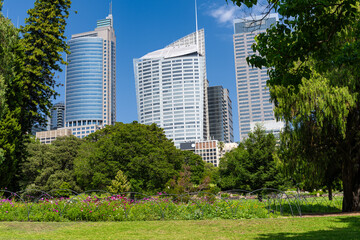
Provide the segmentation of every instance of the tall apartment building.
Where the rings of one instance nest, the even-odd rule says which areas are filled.
[[[203,29],[184,37],[162,49],[147,54],[139,59],[134,59],[134,64],[138,117],[139,122],[143,124],[150,124],[155,123],[159,126],[164,129],[166,136],[174,141],[175,146],[179,147],[181,142],[192,141],[207,139],[209,135],[208,125],[207,100],[207,87],[205,53],[204,31]]]
[[[73,135],[82,138],[106,125],[111,125],[115,123],[116,117],[116,38],[113,26],[113,17],[111,13],[106,19],[97,21],[97,26],[94,31],[87,32],[73,35],[71,39],[68,43],[70,47],[70,54],[67,59],[69,63],[66,70],[66,95],[65,99],[66,123],[66,127],[72,130]]]
[[[54,130],[65,127],[64,126],[65,120],[65,104],[63,102],[57,103],[56,103],[51,110],[50,126],[50,130]]]
[[[217,140],[222,142],[229,143],[234,141],[233,129],[232,110],[232,104],[231,100],[229,96],[229,90],[224,88],[221,86],[213,86],[208,88],[208,100],[209,122],[210,138],[213,140]]]
[[[246,57],[253,54],[251,47],[255,42],[255,36],[260,33],[263,32],[278,20],[278,14],[270,14],[266,19],[260,16],[234,20],[234,33],[233,37],[235,62],[237,98],[238,106],[240,140],[244,139],[257,123],[263,124],[266,129],[278,133],[283,126],[283,122],[276,122],[273,111],[274,107],[273,103],[270,102],[270,96],[269,91],[266,87],[266,81],[268,80],[267,69],[263,69],[253,68],[247,64]]]

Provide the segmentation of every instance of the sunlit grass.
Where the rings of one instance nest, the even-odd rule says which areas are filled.
[[[186,221],[155,221],[111,222],[74,222],[64,223],[0,222],[0,239],[176,239],[266,239],[359,239],[360,233],[360,216],[343,216],[341,217],[287,218],[267,219],[233,220],[208,220]]]

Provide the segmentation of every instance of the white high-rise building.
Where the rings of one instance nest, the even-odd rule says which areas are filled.
[[[134,64],[138,117],[139,122],[143,124],[150,124],[155,123],[160,127],[164,129],[166,136],[174,141],[175,146],[179,147],[181,142],[196,141],[207,139],[209,132],[208,128],[207,97],[207,87],[205,53],[204,30],[202,29],[198,31],[178,40],[164,48],[147,54],[139,59],[134,59]]]
[[[239,123],[240,141],[247,137],[249,132],[253,129],[256,123],[263,124],[267,131],[271,131],[277,134],[283,127],[283,122],[277,122],[273,114],[274,105],[270,101],[270,96],[269,91],[266,86],[266,82],[269,78],[268,77],[266,68],[261,69],[253,68],[246,63],[246,58],[254,53],[251,47],[255,42],[255,36],[260,33],[263,32],[278,20],[278,14],[271,14],[265,18],[262,16],[251,17],[243,19],[234,19],[234,34],[233,36],[235,63],[237,96]]]
[[[71,54],[67,56],[68,63],[66,71],[65,116],[67,122],[65,127],[72,130],[73,135],[82,138],[97,130],[105,126],[114,124],[116,119],[116,38],[113,26],[113,17],[111,13],[106,19],[97,21],[97,26],[94,31],[77,34],[73,35],[69,43]]]

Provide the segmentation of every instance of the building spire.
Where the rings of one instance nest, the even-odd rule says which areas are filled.
[[[109,15],[112,15],[112,0],[111,0],[109,6]]]
[[[196,41],[198,56],[199,54],[199,42],[198,27],[198,23],[197,8],[197,0],[195,0],[195,15],[196,29],[196,33],[195,31],[196,35]]]

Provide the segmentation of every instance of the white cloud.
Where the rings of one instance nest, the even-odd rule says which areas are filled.
[[[233,5],[229,0],[229,4],[225,4],[220,6],[217,4],[208,4],[207,7],[207,14],[216,19],[216,20],[219,24],[224,25],[231,27],[235,18],[244,18],[246,17],[259,15],[263,14],[268,11],[267,6],[267,1],[263,0],[260,0],[257,5],[250,9],[243,5],[242,7],[237,7],[239,6]]]
[[[239,7],[230,5],[224,5],[217,8],[213,9],[209,11],[209,15],[215,18],[219,23],[224,24],[232,24],[233,20],[236,16],[238,11],[239,11]]]

